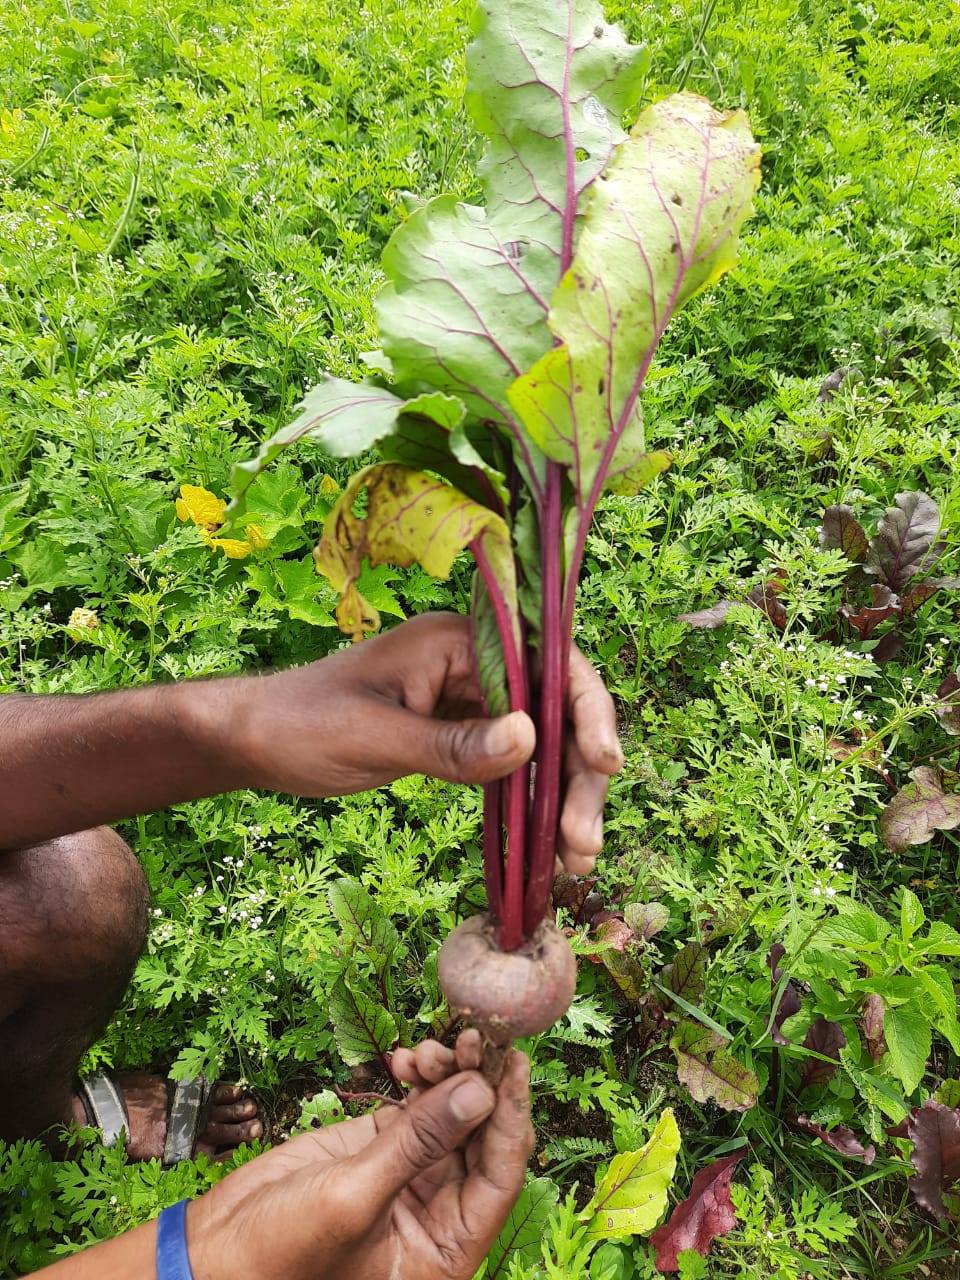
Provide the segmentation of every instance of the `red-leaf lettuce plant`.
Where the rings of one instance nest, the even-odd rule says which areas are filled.
[[[638,100],[648,61],[645,49],[629,45],[593,0],[481,0],[469,53],[468,111],[488,142],[480,167],[486,206],[469,206],[446,194],[416,206],[382,254],[386,283],[376,302],[382,348],[365,357],[371,376],[357,384],[328,376],[304,398],[299,416],[235,471],[234,521],[243,521],[243,495],[258,472],[286,446],[308,437],[336,456],[353,456],[377,446],[383,461],[358,472],[331,513],[316,553],[317,566],[340,592],[339,625],[358,639],[379,621],[356,587],[363,563],[420,564],[433,575],[447,576],[458,553],[469,546],[477,567],[472,613],[478,674],[489,713],[523,709],[534,715],[539,730],[536,764],[485,790],[484,860],[491,915],[502,952],[516,951],[532,938],[547,912],[555,859],[565,727],[564,696],[578,579],[594,510],[604,490],[634,494],[668,466],[669,457],[645,449],[640,394],[660,339],[675,311],[733,265],[739,231],[759,181],[759,154],[742,111],[723,116],[701,97],[679,93],[645,109],[628,135],[619,122]]]

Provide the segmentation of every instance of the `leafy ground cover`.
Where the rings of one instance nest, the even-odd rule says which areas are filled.
[[[960,1031],[956,1019],[959,627],[955,585],[960,499],[957,346],[960,15],[937,4],[778,3],[749,14],[733,3],[636,5],[614,0],[606,12],[651,49],[644,101],[682,87],[747,110],[764,151],[763,184],[735,271],[685,311],[665,340],[646,386],[647,445],[671,451],[674,465],[639,497],[606,497],[588,547],[576,632],[619,700],[627,768],[612,790],[607,850],[597,883],[561,883],[556,904],[582,958],[578,997],[565,1021],[532,1044],[540,1149],[510,1239],[488,1262],[488,1276],[650,1277],[671,1266],[687,1277],[955,1276]],[[115,0],[68,6],[6,3],[0,87],[0,690],[69,692],[308,660],[338,645],[334,593],[314,571],[310,546],[347,480],[347,467],[311,447],[257,479],[245,545],[217,540],[221,509],[184,484],[225,496],[231,464],[282,425],[321,369],[356,380],[371,342],[379,256],[410,192],[476,198],[476,139],[461,109],[469,5],[441,0],[208,5]],[[480,796],[413,778],[376,794],[312,805],[246,793],[193,804],[127,824],[154,887],[152,938],[125,1006],[90,1061],[241,1075],[265,1097],[285,1128],[328,1121],[355,1104],[336,1095],[391,1088],[383,1063],[391,1047],[446,1025],[436,974],[436,941],[483,904]],[[13,1276],[142,1220],[221,1174],[202,1163],[163,1174],[94,1148],[60,1166],[25,1144],[0,1150],[0,1267]],[[602,1238],[582,1212],[592,1195],[630,1217],[631,1156],[647,1144],[676,1162],[671,1202],[697,1192],[653,1238]],[[434,607],[466,607],[467,563],[444,585],[420,571],[368,570],[358,587],[385,620]]]

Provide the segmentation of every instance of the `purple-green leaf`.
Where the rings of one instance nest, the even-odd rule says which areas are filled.
[[[885,512],[870,543],[865,564],[866,569],[895,593],[900,593],[913,578],[929,573],[942,556],[946,545],[940,540],[940,514],[936,503],[926,494],[915,490],[896,495],[895,506]]]
[[[481,167],[486,208],[468,206],[445,194],[421,207],[395,233],[382,257],[388,283],[377,302],[381,341],[399,382],[431,385],[458,394],[475,416],[498,423],[517,438],[505,389],[551,346],[551,336],[545,322],[551,296],[571,258],[584,198],[624,137],[618,118],[637,99],[649,59],[645,49],[627,44],[618,28],[608,25],[596,0],[562,0],[546,7],[540,0],[481,1],[476,12],[476,36],[468,52],[468,108],[488,143]],[[541,466],[529,441],[517,441],[518,460],[535,486]]]
[[[924,844],[939,830],[953,830],[960,825],[960,794],[944,792],[940,772],[931,766],[921,766],[910,772],[911,781],[897,793],[884,810],[881,819],[881,830],[885,844],[892,852],[901,852],[912,846]]]
[[[861,563],[865,560],[868,549],[868,540],[865,532],[848,505],[836,505],[826,508],[819,536],[819,543],[822,549],[836,549],[841,551],[847,559],[854,563]]]
[[[718,1033],[690,1019],[684,1019],[679,1023],[670,1043],[678,1061],[678,1077],[697,1102],[715,1101],[722,1109],[730,1111],[746,1111],[756,1104],[759,1086],[755,1074],[735,1057],[726,1047],[727,1043]]]
[[[935,707],[935,713],[941,725],[947,733],[953,736],[960,736],[960,672],[947,676],[937,689],[937,703]]]

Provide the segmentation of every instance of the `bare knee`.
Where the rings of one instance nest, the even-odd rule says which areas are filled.
[[[67,984],[86,977],[125,983],[145,941],[149,893],[144,874],[135,856],[117,834],[108,828],[97,828],[16,852],[0,853],[0,975],[23,986]]]

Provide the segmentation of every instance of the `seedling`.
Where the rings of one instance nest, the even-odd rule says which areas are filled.
[[[620,125],[640,99],[649,60],[645,48],[629,45],[593,0],[481,0],[468,57],[467,109],[488,143],[479,166],[486,206],[468,206],[449,194],[416,205],[383,251],[384,287],[376,302],[382,348],[365,357],[371,376],[357,384],[328,376],[304,398],[298,417],[235,471],[233,519],[242,525],[244,495],[255,476],[284,448],[306,437],[336,456],[354,456],[376,447],[383,460],[356,473],[331,513],[314,556],[341,596],[337,616],[341,629],[359,640],[380,622],[357,588],[363,564],[419,565],[443,578],[466,547],[477,562],[471,615],[478,673],[489,714],[523,709],[536,719],[538,742],[535,764],[485,788],[484,861],[490,916],[462,924],[442,948],[439,974],[452,1005],[500,1044],[547,1028],[568,1006],[576,979],[573,957],[547,916],[555,864],[565,739],[565,693],[578,578],[595,509],[604,491],[634,495],[670,465],[667,453],[645,449],[641,392],[661,337],[676,310],[734,264],[738,235],[759,181],[759,154],[743,112],[722,114],[701,98],[682,92],[647,106],[628,135]]]

